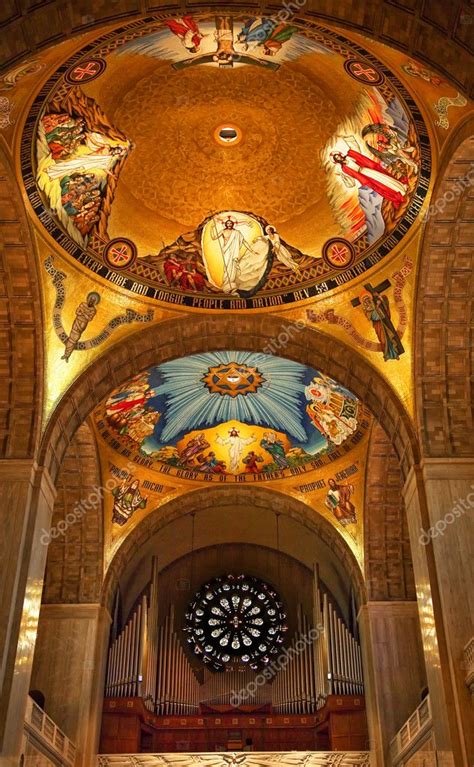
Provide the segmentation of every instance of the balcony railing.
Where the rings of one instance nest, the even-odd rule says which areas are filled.
[[[474,638],[473,636],[465,646],[463,652],[464,661],[464,665],[466,672],[465,682],[470,691],[471,695],[474,695]]]
[[[58,762],[66,767],[73,766],[76,754],[76,747],[59,728],[49,716],[34,702],[32,698],[28,697],[24,727],[27,738],[36,744],[38,748],[44,749],[55,757]]]
[[[390,746],[391,766],[395,767],[410,751],[415,750],[417,745],[419,745],[431,728],[432,724],[432,715],[429,695],[427,696],[405,723],[391,742]]]
[[[209,767],[251,767],[258,764],[258,767],[273,767],[277,764],[290,764],[294,767],[335,767],[369,767],[369,752],[293,752],[287,754],[283,753],[254,752],[249,754],[240,752],[208,753],[130,754],[99,755],[96,767],[173,767],[186,767],[193,764],[204,764]]]

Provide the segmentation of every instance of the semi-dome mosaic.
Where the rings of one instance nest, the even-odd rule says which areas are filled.
[[[429,186],[430,150],[426,129],[418,107],[399,79],[367,49],[314,22],[218,13],[156,19],[144,18],[106,33],[76,52],[52,75],[35,98],[25,124],[21,160],[24,184],[33,210],[43,228],[73,258],[89,271],[136,295],[192,309],[264,309],[312,298],[352,281],[388,256],[414,223]]]
[[[229,350],[192,355],[158,365],[136,376],[113,392],[95,412],[97,430],[111,447],[123,456],[131,457],[143,466],[186,479],[256,481],[280,478],[319,468],[345,454],[361,440],[369,425],[368,412],[360,401],[349,391],[321,372],[296,362],[268,354]]]

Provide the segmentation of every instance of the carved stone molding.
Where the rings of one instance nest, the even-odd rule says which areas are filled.
[[[369,767],[369,752],[316,752],[256,753],[206,753],[195,754],[187,753],[116,755],[99,755],[97,763],[98,767],[164,767],[170,765],[178,765],[182,767],[188,767],[192,765],[205,765],[205,767],[272,767],[277,764],[286,767]]]

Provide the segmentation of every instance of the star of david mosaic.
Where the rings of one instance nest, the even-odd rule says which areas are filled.
[[[235,397],[239,395],[245,395],[256,392],[266,380],[256,368],[232,362],[231,363],[210,367],[206,375],[201,379],[212,393],[217,393],[223,396]]]

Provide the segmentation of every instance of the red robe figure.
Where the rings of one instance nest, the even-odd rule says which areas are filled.
[[[362,185],[370,188],[392,203],[396,209],[403,203],[406,197],[406,188],[401,181],[395,178],[384,168],[382,164],[353,149],[349,149],[347,153],[335,152],[331,153],[332,161],[340,166],[343,174],[343,181],[348,186],[355,186],[354,182],[348,179],[355,179]]]
[[[144,407],[148,399],[155,395],[154,390],[148,389],[142,393],[139,389],[135,390],[132,390],[116,396],[117,401],[112,404],[107,403],[107,413],[110,414],[119,413],[123,414],[139,407]]]
[[[199,52],[200,44],[204,36],[200,33],[197,23],[189,16],[184,16],[181,21],[176,19],[166,20],[165,23],[173,34],[179,37],[185,48],[191,53]]]
[[[262,456],[257,454],[253,451],[250,451],[244,459],[243,457],[243,462],[245,465],[245,471],[249,473],[259,473],[261,470],[258,464],[263,462],[264,460]]]

